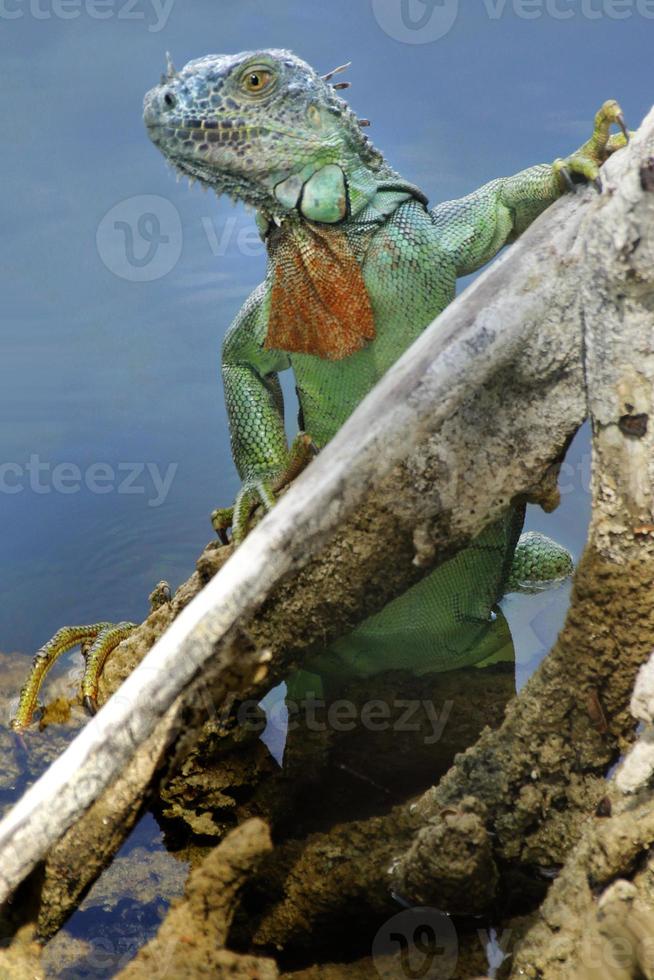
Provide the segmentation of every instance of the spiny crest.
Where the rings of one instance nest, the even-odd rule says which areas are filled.
[[[332,106],[336,109],[337,113],[349,122],[354,122],[359,129],[368,128],[371,124],[370,119],[357,117],[348,104],[341,97],[334,97],[331,101]],[[356,141],[364,154],[367,162],[379,165],[383,160],[381,153],[373,146],[367,136],[359,133],[359,137]],[[348,61],[320,76],[321,80],[329,84],[336,75],[341,74],[351,67],[352,62]],[[332,91],[342,91],[352,86],[350,81],[339,81],[331,85]]]
[[[166,51],[166,72],[161,74],[160,83],[163,85],[176,77],[177,73],[171,58],[170,52]]]
[[[327,73],[321,76],[322,80],[328,82],[337,74],[343,73],[345,71],[351,66],[352,62],[349,61],[333,69]],[[342,83],[347,85],[350,83]]]
[[[345,72],[352,64],[351,60],[331,70],[325,74],[320,76],[323,81],[328,82],[336,75]],[[340,81],[333,84],[332,88],[337,91],[346,89],[352,86],[350,81]],[[358,120],[358,125],[363,128],[368,127],[372,124],[369,119],[362,118]]]

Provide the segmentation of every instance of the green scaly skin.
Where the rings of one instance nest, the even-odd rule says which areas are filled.
[[[394,172],[361,131],[359,122],[331,85],[288,51],[264,51],[230,56],[210,56],[189,63],[180,73],[173,72],[145,97],[144,118],[153,142],[180,172],[256,207],[263,237],[269,245],[282,234],[304,235],[309,252],[311,248],[305,205],[282,204],[274,190],[294,177],[305,190],[313,176],[329,166],[340,168],[347,184],[348,208],[344,218],[326,222],[344,232],[361,267],[374,314],[377,338],[355,354],[335,363],[315,356],[265,348],[272,280],[271,274],[242,307],[224,342],[223,372],[234,459],[243,483],[235,508],[234,537],[239,542],[245,533],[243,497],[250,496],[269,509],[274,499],[274,485],[283,484],[290,467],[277,373],[293,368],[305,427],[318,447],[324,446],[377,381],[427,325],[454,298],[456,278],[474,272],[490,260],[565,191],[564,169],[592,180],[609,151],[608,124],[622,119],[618,103],[605,103],[590,141],[568,160],[530,168],[513,177],[495,180],[463,199],[442,204],[430,212],[420,191]],[[256,95],[245,88],[252,75],[271,78]]]
[[[270,258],[267,276],[242,307],[224,341],[222,364],[233,456],[243,484],[233,507],[214,511],[213,525],[224,541],[230,524],[236,544],[247,534],[251,513],[258,504],[270,510],[277,494],[330,439],[383,374],[454,297],[456,279],[482,267],[577,181],[598,181],[599,167],[628,138],[618,103],[607,101],[597,115],[592,138],[570,157],[494,180],[466,197],[428,209],[422,192],[395,172],[362,132],[362,122],[336,92],[346,83],[330,84],[332,74],[322,77],[289,51],[268,50],[194,60],[178,73],[169,62],[167,75],[145,96],[144,119],[151,139],[178,171],[255,208]],[[506,589],[563,580],[573,568],[569,553],[540,534],[518,540],[524,514],[513,508],[463,551],[329,649],[320,662],[325,671],[369,673],[405,665],[416,671],[446,669],[487,659],[506,638],[506,629],[495,607]],[[323,356],[294,347],[267,345],[277,254],[291,242],[311,275],[294,294],[297,266],[281,263],[281,287],[288,295],[296,333],[310,328],[304,299],[314,300],[324,254],[315,246],[318,232],[336,232],[360,271],[376,334],[352,353]],[[301,410],[301,433],[288,448],[278,373],[289,368],[294,372]],[[29,725],[42,673],[37,663],[25,690],[15,728]],[[327,303],[319,323],[324,337],[334,328],[334,311],[322,292],[319,302]],[[109,648],[102,644],[84,688],[91,691]],[[87,629],[113,641],[111,623]],[[609,137],[609,127],[616,122],[625,135]],[[322,270],[327,279],[335,274],[332,267]]]
[[[278,373],[289,368],[294,372],[301,412],[301,426],[318,448],[323,448],[381,376],[454,297],[457,277],[476,271],[512,241],[577,179],[595,180],[606,157],[625,142],[626,132],[619,104],[607,101],[598,114],[591,139],[568,159],[532,167],[512,177],[496,179],[465,198],[427,209],[425,195],[395,172],[362,132],[360,122],[329,81],[288,51],[267,50],[228,56],[210,56],[191,62],[177,74],[171,66],[161,84],[145,95],[144,118],[153,142],[178,171],[257,208],[259,228],[270,252],[267,278],[242,307],[224,342],[222,363],[233,455],[243,485],[233,508],[214,512],[213,522],[221,536],[230,522],[236,543],[247,533],[249,515],[256,504],[273,507],[276,489],[297,469],[298,443],[287,449]],[[566,578],[572,568],[570,554],[542,536],[532,536],[520,545],[515,567],[512,563],[523,515],[511,510],[460,554],[331,647],[323,663],[340,664],[364,674],[405,663],[413,669],[445,669],[486,657],[496,604],[509,584]],[[279,244],[299,240],[305,266],[318,261],[313,233],[316,227],[340,231],[359,265],[374,318],[375,337],[350,355],[334,359],[304,351],[267,345]],[[282,268],[282,283],[292,294],[296,269],[290,264]],[[291,316],[302,325],[301,293]],[[609,126],[619,124],[625,135],[609,139]],[[324,329],[328,331],[331,311],[325,308]]]

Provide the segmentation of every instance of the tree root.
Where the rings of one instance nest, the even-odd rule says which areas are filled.
[[[645,730],[609,785],[607,794],[593,819],[586,822],[580,842],[572,853],[538,913],[537,920],[519,945],[515,957],[512,977],[552,978],[556,980],[649,980],[654,977],[654,862],[650,851],[654,842],[654,794],[649,783],[650,771],[641,772],[641,787],[634,780],[634,764],[649,747],[649,736]],[[643,687],[651,685],[654,663],[651,659],[642,670],[632,703],[636,716],[642,715],[644,706]],[[652,721],[651,687],[648,693],[648,723]],[[625,787],[625,773],[629,778]]]
[[[264,855],[272,849],[269,833],[263,821],[252,819],[230,833],[190,875],[184,899],[171,909],[157,936],[142,948],[132,962],[116,976],[122,980],[150,980],[154,976],[166,975],[180,979],[204,976],[273,980],[279,976],[275,960],[234,953],[224,948],[239,894],[249,876]]]
[[[35,938],[35,929],[33,924],[24,926],[18,931],[11,944],[5,948],[0,948],[0,980],[45,980],[41,959],[42,948]]]
[[[260,887],[284,896],[266,908],[251,937],[256,946],[285,946],[310,941],[315,944],[324,930],[328,941],[352,915],[369,922],[394,908],[393,892],[412,904],[432,905],[452,913],[468,915],[487,911],[506,900],[513,879],[520,888],[542,868],[561,865],[581,834],[583,824],[606,793],[604,773],[632,737],[635,725],[627,709],[636,671],[649,654],[654,634],[654,562],[616,568],[588,551],[579,568],[570,615],[558,643],[518,697],[508,707],[504,723],[497,731],[488,731],[460,757],[440,783],[411,804],[394,808],[389,814],[369,820],[335,825],[327,832],[279,847],[267,863]],[[589,631],[588,622],[599,624],[596,631]]]

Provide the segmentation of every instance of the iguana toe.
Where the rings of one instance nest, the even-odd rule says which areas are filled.
[[[136,623],[124,621],[117,624],[109,622],[63,627],[37,651],[29,674],[20,694],[16,712],[9,725],[19,735],[31,724],[37,706],[39,693],[47,674],[58,659],[65,653],[76,647],[80,647],[85,663],[82,685],[82,701],[89,714],[95,714],[97,707],[98,682],[107,659],[111,652],[137,627]],[[161,580],[149,596],[151,612],[170,601],[172,596],[169,584]]]
[[[99,679],[106,661],[110,653],[136,628],[137,624],[132,622],[122,622],[118,624],[108,624],[98,634],[90,646],[83,651],[85,659],[85,666],[82,685],[82,699],[85,708],[90,715],[94,715],[98,709],[97,700]]]
[[[627,144],[630,136],[621,107],[616,100],[607,100],[596,114],[593,133],[588,141],[574,153],[567,158],[555,160],[553,167],[565,185],[566,189],[574,192],[578,183],[592,183],[598,191],[603,190],[599,172],[602,165],[611,154]],[[620,129],[621,133],[611,135],[610,130],[616,124]]]

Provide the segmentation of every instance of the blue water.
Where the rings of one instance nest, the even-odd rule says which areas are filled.
[[[451,32],[432,43],[406,44],[384,33],[369,2],[174,0],[167,21],[150,0],[128,9],[122,0],[102,9],[106,19],[94,19],[91,0],[69,0],[66,20],[56,16],[54,0],[6,0],[0,8],[2,151],[0,270],[2,275],[2,352],[0,358],[0,449],[1,481],[0,649],[31,652],[62,623],[100,618],[141,618],[151,586],[163,576],[176,585],[186,577],[199,550],[211,537],[208,512],[231,499],[238,483],[229,454],[218,362],[222,335],[246,295],[262,276],[265,256],[252,241],[252,215],[176,180],[146,136],[140,119],[142,93],[158,79],[168,47],[178,64],[211,50],[230,51],[265,45],[289,46],[324,71],[351,58],[351,104],[372,121],[371,136],[397,167],[436,200],[462,194],[489,178],[567,152],[588,134],[592,114],[605,97],[618,96],[633,124],[646,112],[651,94],[644,83],[654,26],[633,8],[630,19],[586,19],[574,3],[558,3],[578,11],[571,20],[519,18],[510,2],[503,6],[463,3]],[[170,272],[149,282],[131,281],[122,232],[95,242],[103,218],[113,207],[137,221],[143,194],[160,196],[181,227],[172,248],[182,252]],[[587,506],[580,495],[578,508],[548,519],[547,527],[578,550]],[[147,470],[119,493],[130,464],[150,464],[175,476],[162,504]],[[115,477],[95,482],[104,492],[91,492],[84,482],[93,464],[109,464]],[[135,257],[147,255],[148,244],[133,228]],[[57,483],[53,470],[60,464],[74,464],[80,473],[67,471]],[[31,458],[48,468],[30,476],[25,467]],[[392,20],[394,0],[387,0],[385,17]]]
[[[95,7],[92,0],[4,0],[0,5],[2,164],[0,173],[2,337],[0,359],[0,650],[27,656],[64,622],[143,618],[148,592],[161,577],[176,585],[190,574],[196,555],[212,536],[207,515],[214,506],[230,503],[238,484],[230,457],[219,373],[220,340],[241,303],[263,275],[264,256],[254,234],[253,218],[238,206],[178,183],[146,136],[141,121],[141,95],[158,80],[168,48],[177,64],[210,51],[234,51],[261,46],[288,46],[324,71],[350,59],[351,104],[372,122],[371,137],[403,174],[420,185],[433,201],[462,195],[486,180],[569,152],[588,136],[593,114],[605,98],[617,96],[634,126],[650,106],[649,66],[654,35],[653,5],[641,0],[614,5],[608,0],[550,0],[529,4],[447,0],[433,9],[443,31],[449,14],[459,13],[445,35],[431,41],[414,28],[428,8],[419,0],[408,0],[414,30],[400,20],[400,0],[330,0],[138,0]],[[581,433],[570,452],[561,510],[548,517],[531,508],[528,525],[548,532],[580,555],[589,514],[587,434]],[[533,599],[511,598],[505,604],[517,645],[519,685],[549,645],[565,612],[566,590]]]

